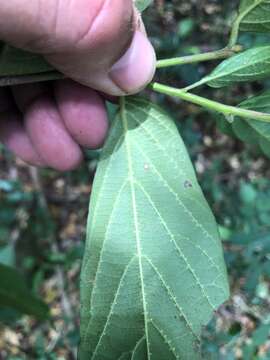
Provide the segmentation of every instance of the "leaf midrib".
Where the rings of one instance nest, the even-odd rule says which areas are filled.
[[[102,341],[104,336],[106,333],[106,329],[108,328],[111,318],[113,314],[113,310],[116,304],[117,299],[122,285],[124,281],[125,277],[128,272],[129,268],[132,264],[135,258],[136,257],[133,257],[126,266],[121,277],[121,278],[112,303],[110,309],[106,322],[104,326],[98,342],[95,348],[92,357],[91,355],[91,360],[94,360],[97,354]]]
[[[142,265],[141,240],[140,241],[139,229],[137,208],[135,191],[134,182],[134,177],[132,159],[130,147],[129,132],[128,123],[126,115],[125,106],[125,98],[122,98],[121,101],[120,115],[123,125],[124,132],[125,136],[125,140],[127,156],[129,176],[129,180],[131,192],[132,207],[133,213],[135,232],[137,251],[139,267],[140,274],[141,288],[143,308],[144,318],[144,322],[146,342],[147,354],[147,359],[150,360],[151,358],[151,353],[149,347],[149,334],[148,330],[147,307],[146,298],[145,296],[144,281]]]

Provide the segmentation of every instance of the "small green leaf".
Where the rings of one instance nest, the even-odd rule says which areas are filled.
[[[43,320],[49,318],[49,311],[47,305],[42,301],[37,298],[31,294],[26,285],[25,281],[22,277],[14,268],[1,264],[0,265],[0,308],[10,308],[18,311],[24,314],[31,315]]]
[[[199,343],[202,326],[208,323],[217,307],[228,298],[228,285],[220,241],[215,220],[201,191],[184,144],[173,121],[156,106],[142,99],[134,97],[123,101],[121,109],[112,125],[111,131],[102,154],[92,192],[85,253],[81,278],[81,331],[80,360],[112,359],[135,360],[153,359],[157,360],[192,359],[200,359]]]
[[[256,137],[257,143],[260,147],[263,152],[266,156],[270,156],[270,123],[249,119],[244,120],[246,127],[249,127]],[[239,105],[240,107],[261,112],[270,113],[270,91],[266,91],[260,95],[249,99],[243,102]]]
[[[270,123],[256,120],[252,119],[244,119],[236,117],[234,121],[231,125],[227,121],[226,129],[229,128],[229,131],[223,131],[223,127],[219,126],[220,130],[232,136],[231,132],[244,142],[255,145],[268,157],[270,157]],[[266,91],[260,95],[248,99],[239,104],[239,107],[247,109],[270,114],[270,91]],[[220,123],[223,124],[226,120],[225,119]],[[219,118],[218,123],[221,122]]]
[[[269,90],[265,92],[264,92],[258,96],[253,97],[248,99],[244,101],[239,105],[241,108],[245,108],[251,110],[253,110],[266,113],[270,113],[270,92]],[[250,119],[246,119],[246,122],[261,136],[262,136],[267,139],[270,140],[270,123]]]
[[[135,0],[135,4],[137,8],[140,12],[144,11],[152,2],[154,0]]]
[[[253,32],[270,32],[270,4],[269,0],[242,0],[240,5],[240,9],[239,11],[241,19],[240,26],[240,31]]]
[[[235,83],[259,80],[269,78],[270,74],[270,46],[262,46],[247,50],[224,61],[219,65],[216,68],[210,75],[205,78],[205,82],[211,87],[218,88],[231,85]]]

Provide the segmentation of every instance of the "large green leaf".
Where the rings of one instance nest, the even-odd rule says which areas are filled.
[[[228,287],[221,246],[215,220],[197,182],[193,168],[186,150],[173,121],[156,106],[140,98],[131,98],[123,101],[123,105],[113,124],[99,164],[91,199],[86,246],[81,278],[81,341],[79,355],[80,360],[121,360],[138,360],[151,359],[155,360],[186,359],[195,360],[200,358],[199,344],[201,329],[210,319],[215,309],[228,298]]]
[[[152,2],[154,0],[135,0],[135,4],[139,11],[141,12],[145,10]]]
[[[0,263],[0,308],[10,308],[18,311],[22,313],[34,316],[40,319],[47,319],[49,315],[48,307],[44,302],[36,298],[28,289],[26,285],[25,281],[22,277],[14,268],[5,265]]]
[[[239,82],[243,82],[259,80],[267,78],[270,76],[270,46],[262,46],[247,50],[224,61],[219,65],[216,68],[210,75],[205,78],[205,81],[209,86],[217,88],[227,86]]]
[[[270,32],[270,0],[242,0],[240,6],[240,15],[241,19],[240,26],[240,30],[244,31],[261,32]]]

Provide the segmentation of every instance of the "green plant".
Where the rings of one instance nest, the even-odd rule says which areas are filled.
[[[92,195],[81,284],[82,310],[80,359],[193,359],[200,358],[199,347],[201,329],[211,318],[214,310],[228,298],[228,287],[225,268],[216,224],[197,182],[187,153],[173,121],[160,109],[146,99],[133,97],[120,100],[120,107],[111,128],[110,134],[101,156]],[[208,53],[158,61],[157,68],[221,59],[225,59],[215,70],[198,82],[181,90],[158,83],[151,84],[150,88],[157,92],[179,98],[220,114],[219,125],[243,140],[257,145],[265,154],[269,156],[269,92],[244,101],[238,106],[226,105],[192,93],[191,90],[206,84],[213,88],[221,88],[235,83],[267,79],[270,74],[270,46],[245,49],[238,45],[238,36],[240,31],[270,32],[270,6],[266,0],[242,0],[237,18],[234,22],[228,45],[223,49]],[[30,55],[5,46],[7,67],[1,67],[2,84],[24,82],[61,77],[37,56],[34,60]],[[142,11],[151,1],[139,1],[139,6]],[[18,61],[22,64],[18,73]]]

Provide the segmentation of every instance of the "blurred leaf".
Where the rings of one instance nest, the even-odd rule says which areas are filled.
[[[32,53],[17,49],[8,45],[2,45],[0,56],[0,77],[7,76],[11,76],[28,75],[32,74],[45,72],[53,70],[52,66],[50,65],[40,56]]]
[[[242,120],[238,118],[236,118],[233,124],[233,129],[238,137],[245,141],[252,139],[252,142],[258,144],[263,152],[266,156],[270,156],[270,123],[266,122],[259,121],[251,119],[246,119]],[[241,107],[246,109],[253,110],[261,112],[270,113],[270,91],[266,91],[260,95],[246,100],[239,105]],[[239,125],[242,124],[241,131],[237,130],[237,126],[241,126]]]
[[[195,23],[193,19],[189,18],[188,19],[184,19],[179,22],[178,29],[178,36],[183,39],[184,38],[188,37],[192,32],[194,29]]]
[[[269,0],[242,0],[240,4],[240,8],[239,12],[242,19],[240,25],[240,31],[265,32],[270,32],[270,5]]]
[[[254,355],[256,349],[254,345],[252,343],[250,344],[245,344],[243,347],[243,351],[242,349],[243,355],[243,359],[248,360],[254,360],[253,354]],[[232,359],[235,360],[235,359],[236,358]]]
[[[256,145],[258,142],[258,137],[256,133],[253,129],[253,128],[248,125],[248,124],[244,119],[240,118],[234,118],[234,122],[232,124],[231,123],[232,129],[237,138],[247,143]]]
[[[7,246],[0,248],[0,264],[6,265],[9,266],[13,266],[15,263],[15,258],[14,247],[11,245],[7,245]]]
[[[255,145],[268,157],[270,158],[270,123],[247,118],[248,119],[243,119],[235,116],[233,123],[229,123],[223,116],[217,116],[217,125],[220,130],[227,135],[234,137],[236,137],[244,142]],[[246,100],[239,104],[239,107],[247,109],[266,113],[270,113],[270,91],[268,90],[258,96],[252,97]]]
[[[13,309],[3,308],[0,307],[0,324],[2,323],[9,325],[9,326],[14,325],[15,322],[21,318],[21,313]]]
[[[112,103],[108,101],[107,100],[106,105],[108,116],[110,121],[114,121],[113,120],[119,108],[118,104],[116,104]]]
[[[0,179],[0,191],[9,192],[13,190],[14,188],[14,183],[11,181]]]
[[[215,119],[217,123],[217,127],[220,131],[226,135],[231,137],[235,137],[235,133],[233,131],[232,127],[232,123],[229,122],[224,116],[224,115],[215,114]]]
[[[255,97],[250,98],[244,101],[240,104],[240,107],[248,109],[255,110],[261,112],[269,113],[270,115],[270,91],[266,91],[260,95]],[[248,124],[258,133],[262,136],[267,139],[270,139],[270,123],[248,119],[247,120]]]
[[[13,268],[0,264],[0,307],[14,309],[22,313],[34,316],[38,318],[43,320],[49,318],[49,311],[47,305],[42,301],[37,298],[31,294],[26,285],[25,281],[19,273]]]
[[[270,325],[268,324],[264,324],[260,326],[252,333],[252,339],[253,345],[258,346],[265,344],[270,334]]]
[[[269,299],[269,283],[267,282],[262,282],[258,284],[256,288],[256,296],[258,296],[260,298],[265,300]]]
[[[205,79],[205,83],[207,80],[207,84],[212,87],[217,88],[228,86],[235,83],[242,82],[252,81],[264,79],[270,76],[270,46],[262,46],[247,50],[224,61],[216,67],[214,71],[209,75]]]
[[[249,183],[241,183],[240,188],[240,197],[242,201],[246,204],[253,204],[257,196],[257,192],[253,186]]]
[[[81,296],[82,302],[80,359],[147,359],[151,353],[153,359],[166,359],[185,358],[200,359],[199,341],[202,328],[210,319],[214,310],[228,298],[228,286],[219,237],[215,220],[206,202],[199,186],[187,152],[173,121],[156,106],[142,99],[133,97],[125,101],[113,124],[99,164],[91,199],[86,248],[81,278]]]
[[[154,0],[135,0],[135,4],[139,11],[141,12],[145,10],[152,2]]]
[[[218,226],[219,233],[222,240],[228,240],[230,239],[232,235],[232,231],[230,229],[223,226]]]

